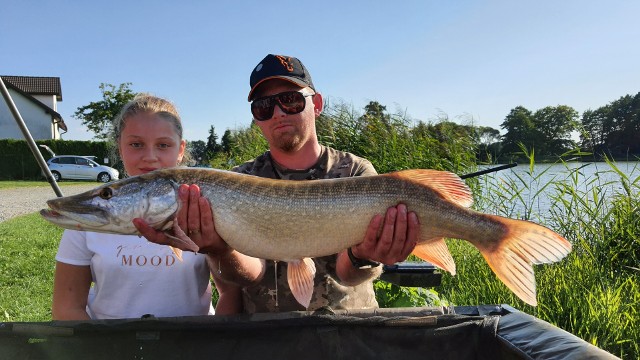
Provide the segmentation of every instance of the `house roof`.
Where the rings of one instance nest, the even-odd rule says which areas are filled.
[[[6,82],[10,83],[24,92],[31,95],[56,95],[57,101],[62,101],[62,96],[60,78],[58,77],[46,77],[24,76],[11,76],[1,75],[2,79]]]
[[[66,132],[68,130],[66,125],[60,114],[52,109],[51,108],[31,95],[42,95],[48,93],[40,92],[37,93],[33,92],[29,93],[19,86],[15,84],[12,80],[17,78],[18,79],[30,79],[37,78],[42,79],[42,77],[9,76],[0,76],[7,87],[13,89],[30,100],[35,104],[42,108],[44,111],[52,116],[52,121],[59,124],[57,125]],[[59,78],[46,78],[49,79],[57,79],[57,86],[60,87],[60,83]],[[55,95],[61,99],[61,91],[59,95],[55,93],[51,93],[48,95]]]

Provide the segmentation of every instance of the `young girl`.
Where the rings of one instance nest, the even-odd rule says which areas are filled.
[[[56,263],[52,315],[55,320],[105,319],[118,318],[138,318],[146,314],[162,317],[209,315],[213,314],[209,268],[206,255],[184,252],[180,261],[169,247],[148,242],[144,237],[65,230],[56,257]],[[177,110],[169,101],[149,95],[138,95],[124,107],[114,122],[114,138],[126,172],[131,176],[143,174],[158,169],[176,166],[182,162],[185,152],[186,141],[182,139],[182,126]],[[183,184],[180,189],[181,202],[189,195],[189,187]],[[223,302],[230,297],[223,295],[225,283],[218,287]]]

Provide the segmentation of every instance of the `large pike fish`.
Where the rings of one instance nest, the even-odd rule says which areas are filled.
[[[464,239],[478,248],[496,275],[520,298],[528,304],[536,305],[535,280],[532,264],[557,262],[570,252],[571,244],[555,232],[534,223],[471,211],[472,194],[464,182],[454,173],[431,170],[408,170],[374,176],[308,181],[275,180],[220,170],[183,168],[172,168],[152,172],[105,185],[78,195],[54,199],[47,202],[51,210],[41,210],[42,216],[51,222],[67,229],[124,234],[138,234],[131,220],[137,217],[145,219],[152,227],[174,234],[174,220],[179,208],[177,190],[180,184],[197,184],[212,206],[216,231],[231,247],[247,255],[264,259],[287,261],[289,285],[300,304],[308,306],[311,297],[315,268],[309,258],[334,254],[361,242],[372,217],[401,202],[417,214],[420,222],[419,240],[413,254],[453,274],[457,270],[443,238]]]

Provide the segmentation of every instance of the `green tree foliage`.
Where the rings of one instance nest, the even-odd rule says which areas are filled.
[[[599,154],[610,154],[616,157],[620,157],[630,154],[640,155],[640,92],[634,96],[630,95],[625,95],[609,104],[594,110],[588,110],[584,112],[581,120],[583,129],[581,140],[582,146],[591,150]]]
[[[241,142],[245,139],[242,138],[243,134],[239,132],[234,138],[234,134],[231,130],[227,129],[223,135],[221,141],[221,143],[216,146],[218,150],[213,157],[209,159],[209,163],[215,168],[225,168],[230,167],[236,164],[235,160],[235,156],[231,157],[239,152],[241,153],[245,151],[240,149],[236,152],[232,151],[234,147],[236,142]],[[240,156],[242,159],[249,158],[249,157],[241,155]]]
[[[604,126],[611,110],[609,105],[593,110],[587,110],[583,113],[581,121],[582,123],[582,130],[580,138],[581,140],[581,146],[586,149],[591,149],[592,151],[601,150],[600,147],[606,143],[606,132]]]
[[[536,137],[537,151],[539,155],[548,157],[559,156],[572,149],[575,148],[575,144],[571,139],[571,132],[578,128],[578,120],[579,116],[576,110],[566,105],[559,105],[557,106],[548,106],[535,112],[533,118],[535,129],[534,136]]]
[[[207,157],[208,159],[212,159],[214,157],[220,152],[222,151],[222,147],[218,142],[218,136],[215,131],[215,127],[212,125],[209,130],[209,135],[207,139],[206,147]]]
[[[489,127],[483,126],[475,127],[475,134],[474,141],[477,145],[477,158],[479,162],[492,163],[496,161],[500,155],[502,149],[501,136],[499,130]]]
[[[108,137],[112,127],[111,121],[115,118],[126,103],[134,98],[136,94],[129,87],[132,83],[122,83],[117,87],[111,84],[105,83],[101,83],[99,87],[102,93],[102,100],[80,107],[79,106],[73,116],[77,119],[91,131],[95,134],[94,138],[103,140]]]
[[[231,130],[227,129],[224,133],[221,140],[222,151],[226,153],[230,152],[232,144],[232,135]]]
[[[248,128],[241,129],[234,131],[225,132],[228,144],[229,151],[220,152],[209,162],[214,168],[229,169],[246,161],[253,159],[268,149],[268,145],[259,128],[252,122]]]
[[[200,139],[196,141],[189,141],[187,144],[187,149],[190,153],[192,157],[196,162],[197,166],[208,161],[206,143]]]
[[[534,140],[533,133],[535,130],[532,112],[522,106],[517,106],[511,110],[509,114],[505,118],[504,122],[500,125],[506,132],[502,140],[502,148],[505,153],[517,153],[520,149],[519,144],[521,143],[530,148],[534,147]]]
[[[535,149],[538,158],[551,158],[559,156],[574,148],[575,144],[571,139],[571,132],[578,128],[578,112],[565,104],[556,106],[548,106],[533,113],[529,110],[521,106],[512,109],[500,127],[507,131],[503,137],[502,151],[507,154],[519,153],[522,144],[525,148]]]

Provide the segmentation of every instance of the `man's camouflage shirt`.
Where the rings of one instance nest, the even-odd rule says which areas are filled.
[[[354,155],[323,146],[320,158],[316,164],[307,170],[293,170],[283,168],[273,161],[268,151],[255,159],[234,168],[233,171],[268,178],[296,180],[309,180],[376,175],[377,173],[370,161]],[[316,272],[314,282],[315,286],[310,305],[306,310],[313,311],[323,308],[336,310],[343,309],[362,309],[378,307],[373,288],[373,279],[364,282],[356,286],[349,286],[341,284],[336,274],[336,266],[337,254],[315,258]],[[267,260],[265,273],[260,283],[250,287],[243,288],[243,299],[244,311],[248,313],[287,311],[298,311],[305,310],[294,298],[288,285],[286,263]]]

